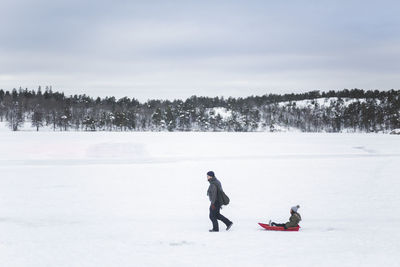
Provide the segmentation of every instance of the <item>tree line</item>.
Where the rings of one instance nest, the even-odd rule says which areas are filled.
[[[118,99],[114,97],[93,98],[84,94],[67,96],[61,92],[53,92],[52,87],[46,87],[43,91],[41,87],[36,90],[30,90],[21,88],[10,91],[0,90],[0,121],[5,121],[12,131],[18,131],[25,123],[29,123],[38,131],[44,127],[50,128],[55,131],[233,131],[241,132],[252,131],[275,131],[295,128],[304,132],[337,132],[348,131],[371,132],[387,132],[400,127],[400,90],[393,90],[385,91],[356,89],[324,92],[316,91],[294,94],[267,94],[260,96],[251,96],[243,98],[203,97],[193,96],[185,100],[152,100],[142,103],[135,99],[126,97]],[[298,105],[301,100],[307,100],[308,105]],[[322,105],[320,99],[325,99]]]

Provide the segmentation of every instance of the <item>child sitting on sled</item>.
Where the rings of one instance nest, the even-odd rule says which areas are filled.
[[[284,224],[278,224],[274,222],[269,221],[269,225],[271,226],[275,226],[284,227],[284,229],[286,229],[292,227],[297,227],[299,222],[301,221],[301,217],[299,213],[297,211],[300,206],[298,205],[293,207],[292,207],[290,211],[291,215],[288,222]]]

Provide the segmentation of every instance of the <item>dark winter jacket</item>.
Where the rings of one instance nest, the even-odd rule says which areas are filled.
[[[289,219],[289,220],[290,221],[285,224],[287,228],[292,227],[297,227],[299,222],[301,221],[301,217],[299,213],[295,212],[294,211]]]
[[[216,205],[220,206],[222,202],[223,203],[221,194],[219,192],[223,191],[222,190],[222,186],[219,180],[214,177],[215,178],[210,179],[209,182],[210,183],[209,187],[207,191],[207,196],[208,194],[211,204],[212,205]]]

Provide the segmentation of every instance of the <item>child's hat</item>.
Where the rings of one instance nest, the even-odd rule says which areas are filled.
[[[300,208],[300,207],[298,204],[297,206],[293,206],[291,209],[292,211],[297,212],[298,208]]]

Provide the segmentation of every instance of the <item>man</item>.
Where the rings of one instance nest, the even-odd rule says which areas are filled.
[[[211,203],[210,208],[210,212],[209,217],[212,222],[213,226],[213,228],[208,231],[213,232],[218,232],[219,230],[218,220],[221,220],[227,226],[226,230],[228,231],[231,227],[233,223],[228,219],[222,215],[220,213],[221,206],[223,202],[221,193],[219,193],[223,191],[222,188],[220,181],[216,178],[214,172],[210,170],[207,174],[207,178],[210,184],[208,189],[207,194],[209,197]]]

